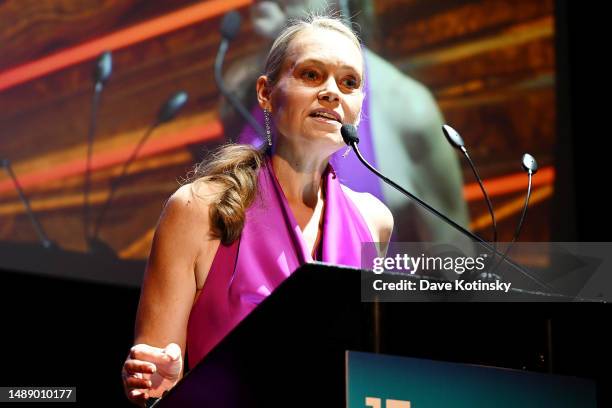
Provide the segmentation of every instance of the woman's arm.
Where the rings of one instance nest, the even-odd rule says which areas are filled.
[[[187,323],[196,293],[196,265],[202,256],[213,256],[208,249],[216,246],[214,240],[209,237],[208,204],[201,198],[193,195],[190,183],[178,189],[170,198],[164,208],[157,226],[142,286],[135,327],[135,342],[124,368],[128,375],[135,374],[138,379],[137,367],[148,367],[164,379],[160,385],[158,377],[157,388],[169,389],[181,378],[183,371],[183,360],[185,351]],[[180,347],[180,361],[168,359],[163,350],[172,342]],[[140,378],[152,380],[152,387],[132,387],[126,384],[126,393],[131,400],[130,391],[156,387],[154,375],[146,376],[140,374]],[[150,388],[147,396],[159,396],[153,392]],[[131,380],[141,386],[149,383]],[[168,368],[169,372],[163,373],[162,368]],[[137,393],[142,398],[146,392]],[[152,374],[151,370],[140,372]]]
[[[178,189],[169,199],[162,213],[157,226],[143,282],[136,320],[135,333],[135,342],[147,344],[158,347],[163,347],[172,342],[179,344],[184,356],[187,322],[196,291],[195,264],[206,236],[208,211],[206,205],[191,193],[189,184]],[[200,225],[199,231],[193,227]]]

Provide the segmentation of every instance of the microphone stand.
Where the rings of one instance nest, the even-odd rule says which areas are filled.
[[[520,233],[526,214],[532,190],[532,177],[536,170],[537,172],[537,164],[535,164],[535,169],[531,168],[526,168],[528,175],[528,185],[527,192],[520,219],[516,229],[512,241],[508,245],[504,251],[501,258],[490,273],[493,274],[504,260],[505,260],[509,251],[512,246],[516,241]],[[529,155],[525,155],[532,159],[534,164],[535,160]]]
[[[95,83],[92,101],[91,115],[87,141],[88,141],[84,187],[83,221],[84,237],[87,244],[89,237],[89,218],[90,212],[89,201],[89,197],[91,186],[91,165],[93,150],[94,138],[97,121],[96,119],[101,93],[103,89],[103,83],[99,81]]]
[[[469,154],[462,138],[457,131],[448,125],[443,125],[442,130],[444,135],[451,146],[461,151],[464,156],[467,160],[470,167],[477,181],[485,199],[492,222],[494,236],[493,237],[493,245],[494,251],[491,258],[490,265],[494,265],[497,252],[498,232],[496,219],[491,200],[479,174]],[[499,280],[499,277],[494,275],[493,272],[485,273],[484,274],[487,279]]]
[[[105,85],[112,73],[112,53],[109,51],[105,51],[97,59],[93,73],[94,83],[94,91],[92,99],[90,122],[87,139],[87,152],[84,185],[83,220],[83,232],[86,245],[89,245],[89,226],[90,211],[89,198],[91,187],[91,165],[95,132],[97,123],[97,113],[99,106],[100,97]]]
[[[478,242],[489,250],[493,251],[499,255],[499,253],[487,242],[481,238],[452,220],[431,206],[383,175],[366,161],[361,154],[357,146],[359,139],[354,135],[346,135],[344,131],[344,126],[343,124],[342,133],[343,138],[348,145],[352,147],[360,161],[371,171],[388,184],[403,194],[411,198],[419,205],[425,209],[441,218],[458,231]],[[554,292],[554,288],[543,282],[510,260],[507,260],[515,269],[541,286]]]
[[[121,172],[111,183],[110,192],[96,220],[91,237],[89,238],[90,242],[96,242],[101,224],[118,188],[123,180],[131,164],[137,156],[141,149],[141,148],[153,131],[159,125],[160,121],[155,121],[147,130],[141,138],[126,162],[125,162]]]
[[[232,37],[237,33],[239,26],[239,21],[240,15],[235,12],[230,12],[224,17],[223,26],[221,31],[223,36],[214,63],[214,75],[215,81],[221,93],[227,98],[230,103],[264,141],[266,137],[265,132],[261,125],[254,118],[251,114],[237,98],[226,88],[222,75],[222,69],[225,56],[229,47],[230,40],[228,36]]]
[[[131,164],[137,157],[142,147],[152,133],[160,124],[165,123],[173,119],[186,103],[188,99],[188,94],[182,90],[172,95],[164,104],[159,111],[155,120],[149,128],[145,132],[139,141],[126,162],[124,164],[120,174],[111,183],[109,194],[100,211],[94,226],[93,234],[89,240],[90,247],[100,252],[116,256],[115,251],[102,241],[98,239],[98,235],[102,222],[118,188],[124,179]]]
[[[39,222],[31,208],[29,201],[25,195],[17,178],[13,171],[9,159],[0,159],[0,165],[4,168],[9,176],[12,180],[16,190],[30,220],[42,245],[46,249],[53,249],[57,247],[53,242],[49,240],[42,226]]]

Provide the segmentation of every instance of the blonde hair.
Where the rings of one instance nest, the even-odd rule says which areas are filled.
[[[325,29],[338,32],[346,36],[355,44],[358,49],[361,49],[361,44],[355,33],[339,19],[331,17],[324,17],[312,15],[305,20],[295,20],[286,28],[281,32],[274,42],[268,54],[265,66],[265,73],[269,82],[269,86],[274,86],[278,80],[287,51],[292,40],[301,32],[307,29]]]
[[[247,208],[253,203],[257,193],[258,177],[261,166],[265,159],[266,149],[256,149],[250,145],[238,144],[226,144],[216,149],[210,156],[195,167],[189,180],[193,182],[192,187],[197,187],[197,183],[208,182],[213,183],[219,192],[212,200],[209,209],[212,236],[220,239],[224,245],[228,245],[238,239],[244,227]],[[274,86],[278,80],[283,63],[290,43],[299,33],[307,29],[321,29],[332,30],[343,34],[353,41],[356,46],[361,49],[359,40],[353,31],[337,18],[312,15],[303,20],[294,20],[282,31],[272,45],[265,64],[265,74],[269,80],[268,86]]]
[[[209,207],[209,216],[212,236],[220,239],[224,245],[228,245],[235,241],[240,235],[244,226],[246,210],[252,203],[257,192],[258,174],[263,161],[265,152],[244,144],[226,144],[216,149],[205,159],[195,167],[190,178],[193,182],[192,189],[195,195],[202,197],[198,194],[197,189],[199,183],[209,183],[213,185],[214,195],[210,200]]]

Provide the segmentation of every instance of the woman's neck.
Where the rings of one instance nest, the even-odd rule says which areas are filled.
[[[315,208],[321,196],[321,189],[322,177],[328,164],[328,158],[307,157],[304,153],[296,154],[286,151],[275,151],[271,159],[274,172],[283,191],[288,202],[295,205],[304,205],[310,208]]]

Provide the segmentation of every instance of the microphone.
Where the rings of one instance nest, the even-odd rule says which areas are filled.
[[[469,236],[473,239],[482,243],[486,243],[484,240],[466,229],[453,221],[443,214],[397,184],[385,176],[367,162],[363,157],[357,146],[359,140],[355,126],[348,124],[343,124],[341,128],[341,134],[345,143],[353,148],[360,161],[371,171],[388,184],[412,199],[423,208],[441,218],[462,233]]]
[[[83,219],[83,228],[84,238],[87,243],[89,237],[89,221],[90,215],[89,196],[91,185],[91,163],[93,152],[93,148],[96,126],[96,120],[100,97],[104,86],[110,77],[112,72],[112,55],[110,51],[106,51],[99,56],[96,62],[93,73],[94,87],[94,91],[92,101],[90,123],[87,140],[87,149],[86,164],[84,186]]]
[[[488,194],[474,164],[469,155],[462,138],[457,131],[448,125],[443,125],[442,128],[444,134],[448,142],[455,148],[461,151],[467,160],[485,198],[489,213],[491,217],[494,235],[493,240],[493,246],[494,250],[491,261],[491,265],[495,260],[495,255],[497,252],[498,232],[495,215],[492,207],[492,203]]]
[[[536,159],[528,153],[525,153],[522,158],[522,168],[528,175],[528,185],[527,192],[520,219],[511,242],[509,244],[506,248],[501,258],[492,270],[491,275],[495,272],[500,265],[506,258],[509,251],[518,238],[525,218],[528,207],[532,188],[532,176],[538,171],[538,165]]]
[[[241,21],[241,16],[238,12],[234,11],[230,11],[224,15],[221,26],[220,31],[223,38],[231,42],[238,34],[240,29]]]
[[[94,83],[96,88],[102,88],[109,78],[112,72],[112,55],[110,51],[106,51],[101,54],[99,58],[97,59],[94,71]]]
[[[241,22],[241,17],[239,13],[235,11],[231,11],[224,16],[220,30],[222,38],[214,65],[214,75],[215,81],[221,93],[227,98],[230,103],[244,119],[257,133],[261,138],[265,140],[265,132],[261,125],[255,119],[248,110],[226,87],[222,77],[222,69],[225,56],[229,47],[229,42],[233,40],[237,35],[239,31]]]
[[[158,125],[169,121],[173,119],[178,113],[186,103],[188,100],[188,94],[183,91],[179,91],[172,95],[159,110],[156,120],[157,120],[156,125]]]
[[[348,124],[343,124],[341,128],[341,134],[345,143],[352,147],[360,161],[371,171],[388,184],[406,196],[414,200],[419,205],[426,210],[441,219],[461,233],[469,237],[478,242],[489,250],[494,251],[493,247],[481,238],[452,220],[431,206],[383,175],[366,161],[361,154],[357,146],[359,140],[355,126]],[[544,282],[541,281],[520,266],[508,260],[508,263],[525,276],[529,278],[541,286],[554,292],[554,289]]]
[[[151,134],[160,124],[165,123],[173,119],[186,103],[188,99],[188,94],[182,90],[171,95],[160,109],[153,124],[149,127],[138,142],[128,159],[124,164],[119,176],[114,179],[111,183],[109,194],[103,206],[95,223],[92,235],[88,241],[90,248],[105,248],[104,251],[108,253],[108,246],[98,241],[98,234],[106,213],[110,205],[119,186],[124,179],[131,164],[137,157],[142,147]]]
[[[30,206],[29,201],[24,193],[18,180],[12,169],[12,167],[9,159],[0,159],[0,166],[4,168],[9,176],[12,180],[16,190],[23,205],[43,247],[46,249],[53,249],[57,248],[56,244],[49,240],[42,226],[39,222]]]

